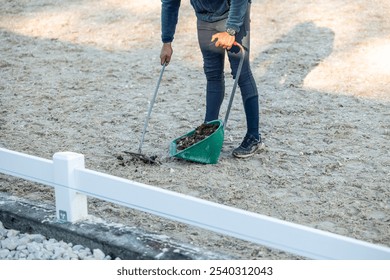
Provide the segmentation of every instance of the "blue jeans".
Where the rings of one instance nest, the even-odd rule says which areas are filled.
[[[234,79],[236,78],[237,70],[241,56],[239,53],[239,48],[235,45],[229,52],[222,48],[218,48],[211,44],[211,37],[216,33],[225,31],[225,26],[226,20],[218,21],[213,23],[198,20],[197,25],[199,45],[203,56],[204,67],[204,71],[207,80],[206,97],[206,105],[205,122],[218,119],[221,106],[224,98],[225,90],[224,64],[225,60],[226,52],[230,63],[231,73]],[[250,45],[250,5],[248,5],[248,10],[245,18],[244,23],[236,37],[236,41],[242,45],[246,51],[242,70],[238,82],[240,89],[246,117],[247,127],[247,133],[252,135],[259,139],[259,115],[258,92],[256,84],[251,70],[249,61]]]

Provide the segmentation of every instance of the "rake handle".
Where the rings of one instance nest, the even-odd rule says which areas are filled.
[[[155,89],[154,94],[150,103],[148,112],[145,121],[141,138],[138,150],[138,152],[140,155],[142,151],[142,147],[144,140],[145,135],[148,125],[153,106],[155,102],[158,91],[162,78],[165,68],[167,64],[165,62],[162,66],[162,67],[158,81]]]

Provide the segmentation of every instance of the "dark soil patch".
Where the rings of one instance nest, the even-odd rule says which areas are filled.
[[[193,134],[181,137],[180,139],[176,140],[176,146],[177,150],[183,150],[201,141],[206,138],[212,134],[218,129],[219,125],[217,124],[202,124],[196,128]]]
[[[150,156],[150,157],[146,155],[132,152],[124,151],[124,154],[122,154],[116,155],[116,157],[119,161],[119,165],[124,166],[130,165],[134,163],[142,162],[146,164],[157,165],[161,164],[157,156]],[[131,157],[127,157],[126,155],[130,156]]]

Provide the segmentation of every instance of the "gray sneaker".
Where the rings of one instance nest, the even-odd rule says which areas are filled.
[[[253,135],[246,135],[240,146],[233,150],[232,155],[238,158],[245,158],[249,157],[253,155],[258,151],[264,149],[265,146],[261,139],[261,137],[258,141]]]

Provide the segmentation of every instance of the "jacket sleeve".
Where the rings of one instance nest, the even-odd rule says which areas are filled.
[[[168,43],[173,41],[177,23],[178,21],[179,8],[181,3],[181,0],[161,0],[162,4],[161,13],[161,28],[162,36],[161,34],[162,42],[164,43]]]
[[[228,19],[226,24],[226,28],[231,28],[238,32],[240,31],[240,27],[243,25],[244,19],[247,11],[248,3],[252,2],[251,1],[245,0],[231,0],[230,3],[230,9]]]

